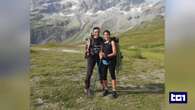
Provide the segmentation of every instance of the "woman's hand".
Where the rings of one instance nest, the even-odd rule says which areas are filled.
[[[105,56],[106,55],[102,52],[100,52],[99,55],[100,59],[103,59]]]

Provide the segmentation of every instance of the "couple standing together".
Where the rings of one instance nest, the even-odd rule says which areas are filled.
[[[115,41],[111,39],[110,35],[110,31],[106,30],[103,33],[103,37],[104,38],[100,37],[100,28],[98,27],[94,27],[93,30],[91,37],[91,38],[87,40],[85,51],[87,62],[87,73],[85,81],[85,91],[88,97],[89,96],[91,95],[90,84],[90,82],[94,67],[97,63],[99,76],[100,83],[102,87],[103,92],[103,96],[105,96],[109,94],[108,88],[107,73],[108,69],[112,79],[112,94],[113,98],[117,98],[116,87],[116,77],[115,73],[116,61],[116,55],[117,53]]]

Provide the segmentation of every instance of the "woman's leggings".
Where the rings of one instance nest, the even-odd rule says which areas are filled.
[[[107,73],[108,69],[111,76],[112,80],[116,80],[115,70],[116,64],[116,59],[112,59],[112,61],[111,59],[109,65],[106,65],[102,64],[101,67],[101,72],[102,70],[101,75],[101,79],[103,80],[107,80]]]

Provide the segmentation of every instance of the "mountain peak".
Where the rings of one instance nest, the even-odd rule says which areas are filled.
[[[50,40],[63,41],[67,39],[80,39],[80,41],[87,37],[91,30],[92,26],[99,26],[103,29],[108,29],[113,32],[118,33],[126,31],[146,20],[150,20],[156,17],[156,16],[163,15],[164,11],[164,7],[162,1],[163,0],[31,0],[31,26],[32,24],[31,33],[31,39],[32,43],[45,43]]]

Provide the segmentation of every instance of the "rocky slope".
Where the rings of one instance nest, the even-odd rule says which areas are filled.
[[[31,0],[31,43],[35,44],[42,43],[46,43],[52,41],[58,42],[67,41],[75,41],[79,42],[85,39],[89,34],[91,30],[94,26],[99,26],[102,30],[107,29],[111,30],[114,33],[119,33],[124,32],[148,20],[152,20],[158,16],[164,16],[164,5],[162,0]]]

